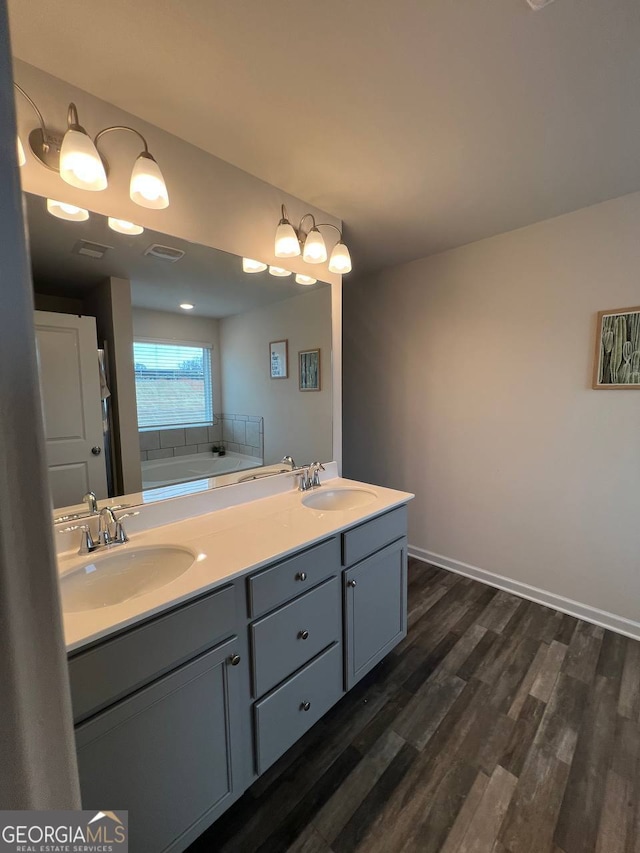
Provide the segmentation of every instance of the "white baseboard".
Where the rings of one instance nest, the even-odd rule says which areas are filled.
[[[447,570],[454,572],[570,615],[631,638],[640,640],[640,623],[527,584],[414,546],[408,545],[409,556]]]

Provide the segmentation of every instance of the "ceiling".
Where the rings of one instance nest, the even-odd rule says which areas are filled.
[[[247,274],[242,271],[241,259],[231,254],[149,230],[138,236],[126,236],[115,232],[108,227],[106,217],[93,213],[86,222],[69,222],[54,217],[46,211],[46,199],[26,193],[30,250],[35,290],[39,293],[78,298],[110,276],[128,279],[131,283],[132,303],[134,307],[180,313],[179,302],[191,302],[195,307],[189,314],[215,318],[221,318],[260,308],[269,304],[304,294],[326,285],[303,286],[296,284],[293,277],[278,278],[267,273]],[[145,251],[152,243],[183,250],[186,255],[174,263],[146,255]],[[109,247],[101,260],[76,254],[82,240]]]
[[[343,219],[356,267],[374,269],[417,258],[640,189],[640,3],[636,0],[559,0],[534,13],[524,0],[336,0],[294,3],[289,0],[192,0],[180,3],[164,0],[8,0],[15,55],[98,96]]]

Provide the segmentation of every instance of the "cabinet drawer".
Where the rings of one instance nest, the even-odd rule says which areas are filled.
[[[343,566],[349,566],[354,564],[399,538],[407,534],[407,506],[403,505],[383,515],[362,524],[343,534],[342,561]]]
[[[235,592],[231,585],[116,637],[77,655],[68,660],[74,719],[78,721],[119,699],[212,646],[218,641],[234,633],[236,617]]]
[[[342,694],[342,645],[337,643],[320,655],[303,669],[255,705],[255,714],[257,769],[260,774],[271,765],[338,701]]]
[[[342,613],[340,581],[335,577],[251,625],[251,636],[253,655],[254,696],[259,697],[293,673],[334,641],[339,641],[342,633]]]
[[[326,578],[337,572],[340,565],[340,539],[334,538],[252,576],[248,580],[249,616],[254,618],[267,612],[316,585]]]

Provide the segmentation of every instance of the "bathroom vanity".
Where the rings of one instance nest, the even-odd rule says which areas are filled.
[[[69,665],[83,808],[128,809],[132,850],[182,851],[406,635],[407,502],[413,495],[333,478],[305,500],[287,482],[284,493],[133,534],[124,551],[178,542],[197,555],[194,568],[155,592],[92,612],[65,612],[65,625],[70,642]],[[347,496],[366,492],[370,496],[362,507]],[[64,577],[72,573],[60,559],[64,602]]]

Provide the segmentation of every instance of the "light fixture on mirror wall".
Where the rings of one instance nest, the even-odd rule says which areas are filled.
[[[74,103],[69,104],[67,116],[67,129],[62,137],[48,129],[41,112],[33,100],[18,84],[14,83],[15,88],[29,103],[37,116],[39,125],[29,135],[29,148],[38,161],[47,168],[58,173],[65,182],[74,187],[90,191],[102,191],[108,187],[108,163],[98,149],[98,144],[105,135],[117,131],[132,133],[140,139],[143,149],[135,160],[131,174],[129,189],[130,199],[140,206],[150,209],[163,209],[169,206],[169,198],[165,180],[159,166],[150,152],[145,137],[136,129],[122,125],[107,127],[98,132],[93,140],[79,122],[77,109]],[[17,141],[18,162],[22,167],[26,162],[25,150],[19,135]]]
[[[266,270],[268,265],[265,263],[256,260],[243,257],[242,262],[242,267],[244,272],[252,274],[261,272]]]
[[[329,257],[328,271],[339,274],[345,274],[351,271],[352,267],[349,250],[343,241],[341,230],[330,223],[316,223],[315,216],[307,212],[301,219],[297,229],[290,223],[284,203],[281,207],[281,218],[276,229],[275,242],[275,256],[281,258],[289,258],[296,257],[302,254],[303,261],[313,264],[323,263],[327,260],[328,254],[324,238],[319,229],[323,227],[331,228],[338,232],[338,241],[334,246]],[[311,227],[305,230],[305,223],[307,219],[311,219]]]

